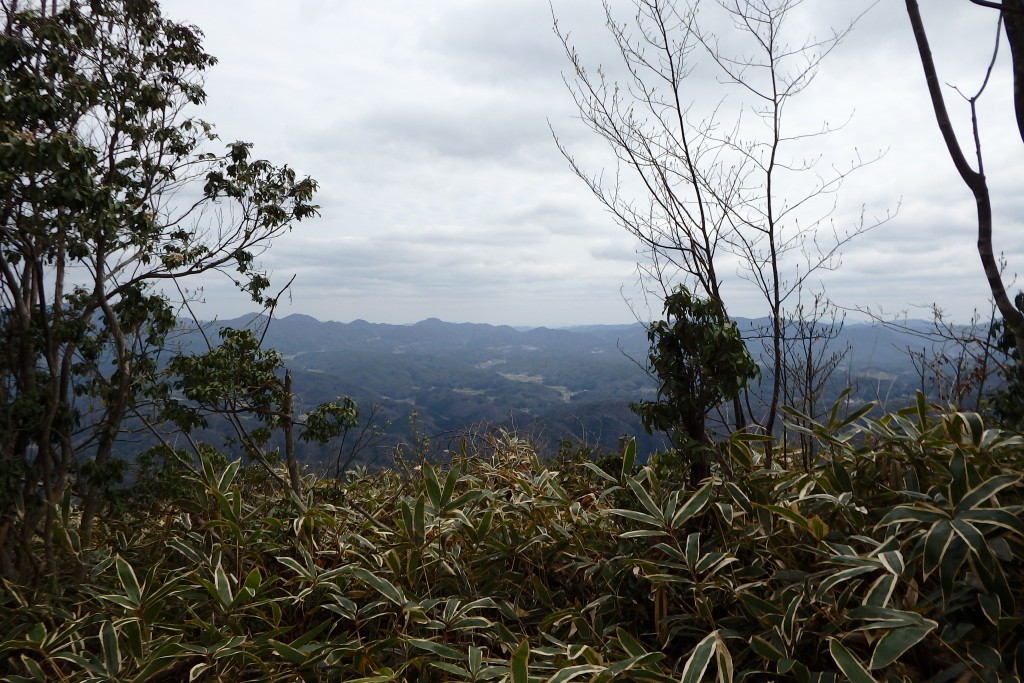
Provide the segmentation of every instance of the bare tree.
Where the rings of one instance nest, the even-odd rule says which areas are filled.
[[[973,145],[977,168],[972,167],[965,154],[955,133],[940,85],[928,38],[916,0],[906,0],[906,6],[921,60],[934,113],[949,155],[963,181],[975,197],[978,231],[977,248],[994,302],[1006,325],[1012,332],[1019,355],[1024,349],[1024,315],[1014,304],[1007,292],[1003,281],[1001,269],[993,247],[993,220],[992,201],[985,170],[977,112],[977,104],[987,87],[998,55],[1001,28],[1005,27],[1005,33],[1011,50],[1018,128],[1024,141],[1024,2],[1020,0],[1005,0],[1001,3],[971,0],[976,4],[1000,9],[992,56],[983,80],[976,94],[966,98],[969,105]]]
[[[809,306],[803,303],[798,291],[798,303],[785,331],[783,399],[784,404],[793,408],[812,422],[820,417],[822,400],[834,388],[836,371],[850,352],[850,345],[835,350],[832,344],[842,332],[845,322],[845,313],[836,310],[820,292],[813,295]],[[816,441],[801,431],[798,435],[799,449],[803,467],[809,471],[814,458]],[[789,435],[784,425],[782,443],[783,450],[788,447]]]
[[[617,80],[601,67],[592,71],[555,20],[555,28],[574,71],[565,79],[584,124],[607,143],[618,161],[614,174],[589,172],[556,134],[556,142],[571,167],[618,222],[639,240],[647,260],[639,266],[650,290],[664,296],[678,281],[731,311],[730,304],[753,292],[762,302],[767,324],[753,332],[765,345],[764,391],[734,402],[729,415],[738,429],[750,420],[766,433],[773,433],[785,378],[787,318],[797,313],[796,293],[811,287],[819,273],[839,267],[842,246],[879,222],[867,223],[862,219],[843,232],[834,227],[837,194],[849,174],[875,159],[856,158],[848,166],[823,168],[819,157],[804,158],[808,142],[836,130],[827,124],[808,130],[799,128],[784,114],[813,81],[823,60],[848,34],[855,21],[821,39],[803,36],[798,43],[790,40],[789,20],[800,0],[720,0],[714,6],[733,27],[726,44],[703,23],[701,1],[678,3],[671,0],[635,0],[635,15],[629,23],[617,20],[610,2],[604,2],[605,20],[619,54],[623,77]],[[694,100],[688,85],[704,73],[708,68],[724,89],[714,104]],[[734,96],[741,103],[731,114],[725,113]]]

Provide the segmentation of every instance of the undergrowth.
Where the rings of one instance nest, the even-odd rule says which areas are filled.
[[[343,481],[306,478],[304,500],[284,496],[259,471],[206,453],[195,470],[185,464],[154,470],[103,521],[87,549],[73,532],[79,509],[70,497],[56,505],[65,571],[37,585],[3,584],[0,630],[0,665],[10,681],[515,681],[866,681],[1013,681],[1024,671],[1021,588],[1024,583],[1022,438],[985,427],[976,414],[936,414],[922,400],[913,408],[877,419],[832,413],[824,425],[791,415],[820,444],[810,469],[764,468],[764,440],[737,434],[721,446],[721,465],[695,490],[662,457],[639,467],[632,447],[600,466],[578,455],[545,465],[526,442],[500,432],[453,453],[445,466],[405,464],[376,472],[354,472]]]

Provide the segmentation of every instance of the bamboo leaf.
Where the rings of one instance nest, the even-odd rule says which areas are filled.
[[[100,635],[105,671],[109,676],[114,677],[120,672],[121,666],[121,660],[117,634],[112,623],[108,619],[100,626]]]
[[[932,523],[944,519],[948,519],[948,515],[937,509],[929,509],[918,506],[901,505],[895,508],[885,515],[879,524],[880,527],[908,522]]]
[[[222,565],[218,564],[214,573],[214,584],[216,589],[217,597],[223,607],[227,607],[231,605],[233,601],[233,597],[229,579]]]
[[[715,652],[717,631],[709,634],[703,639],[698,644],[687,660],[679,683],[700,683],[706,671]]]
[[[925,626],[909,626],[890,630],[878,642],[873,653],[869,667],[871,669],[879,669],[889,666],[901,657],[905,652],[925,638],[929,633],[937,627],[937,622],[928,620]]]
[[[467,491],[448,503],[446,510],[458,510],[468,503],[479,499],[484,495],[484,491],[477,489]]]
[[[374,574],[361,567],[357,567],[352,570],[354,576],[372,587],[384,597],[391,602],[399,606],[405,605],[407,600],[403,592],[397,587],[385,578]]]
[[[468,680],[472,680],[474,677],[470,671],[457,665],[447,662],[430,661],[430,666],[455,675],[461,679]]]
[[[314,574],[310,573],[308,569],[299,563],[293,558],[285,556],[276,557],[277,561],[283,564],[297,573],[304,579],[310,582],[314,582],[316,578]]]
[[[129,563],[119,556],[115,557],[115,564],[118,575],[126,594],[133,602],[136,606],[140,605],[142,592],[137,578],[133,569]]]
[[[748,515],[753,515],[754,509],[749,499],[743,491],[734,483],[730,482],[726,482],[725,486],[726,490],[735,503]]]
[[[954,516],[958,516],[962,513],[976,508],[982,503],[990,499],[1004,489],[1015,484],[1019,481],[1019,477],[1011,475],[1000,475],[989,479],[967,492],[954,508]]]
[[[869,605],[879,607],[887,607],[897,582],[897,576],[890,574],[885,574],[877,578],[868,591],[863,601],[863,605]]]
[[[668,534],[665,531],[656,529],[650,529],[646,530],[637,530],[621,533],[619,538],[627,539],[631,538],[652,537],[659,537]]]
[[[925,538],[922,567],[926,578],[941,564],[945,552],[953,538],[953,533],[951,525],[948,519],[941,519],[933,525]]]
[[[603,671],[606,667],[590,664],[585,664],[581,665],[576,665],[563,668],[556,672],[552,677],[548,679],[547,683],[565,683],[578,677],[583,675],[599,673]]]
[[[636,442],[635,438],[630,438],[622,454],[622,464],[620,472],[620,477],[619,481],[626,481],[632,473],[635,462],[637,451]]]
[[[620,480],[617,480],[592,462],[587,461],[582,463],[583,467],[591,471],[600,477],[614,484],[618,484]]]
[[[1000,527],[1014,532],[1018,535],[1024,537],[1024,518],[1004,508],[977,508],[960,513],[957,518],[963,521]]]
[[[460,476],[460,472],[457,468],[451,467],[448,473],[442,490],[440,499],[441,503],[440,509],[446,510],[450,507],[458,507],[451,505],[452,497]]]
[[[652,517],[656,519],[659,526],[663,526],[663,514],[661,508],[657,505],[643,486],[637,479],[630,477],[625,480],[628,487],[633,493],[641,504]]]
[[[429,463],[423,463],[422,470],[426,491],[431,503],[435,510],[442,510],[442,499],[441,488],[436,475],[432,467]]]
[[[753,636],[750,641],[751,649],[761,657],[766,660],[773,663],[780,661],[785,657],[785,653],[780,650],[766,640],[758,636]]]
[[[839,571],[822,581],[815,593],[815,600],[821,600],[833,588],[839,584],[869,572],[877,571],[876,567],[868,565],[849,568]]]
[[[529,683],[528,670],[530,652],[529,641],[524,639],[511,655],[510,662],[511,683]]]
[[[687,522],[689,519],[702,510],[709,500],[712,493],[712,485],[709,483],[700,488],[676,513],[671,520],[671,524],[672,528],[677,529]]]
[[[646,524],[660,528],[662,527],[662,520],[638,511],[623,509],[609,509],[607,513],[623,517]]]
[[[461,661],[465,661],[465,655],[459,651],[447,645],[424,639],[409,638],[408,641],[413,646],[431,653],[437,656]]]
[[[306,662],[307,658],[307,654],[289,645],[271,638],[269,642],[273,648],[274,652],[283,658],[291,664],[296,666],[300,666]]]
[[[901,576],[905,568],[904,558],[902,554],[899,550],[880,552],[876,557],[888,571],[897,576]]]
[[[863,666],[836,638],[829,637],[829,649],[831,656],[845,676],[849,679],[850,683],[878,683]]]
[[[719,683],[732,683],[734,676],[734,667],[732,657],[724,640],[717,630],[715,633],[715,653],[718,670],[718,679]]]

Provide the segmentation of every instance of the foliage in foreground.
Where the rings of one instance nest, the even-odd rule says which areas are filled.
[[[712,475],[697,491],[672,482],[683,479],[662,461],[638,468],[628,447],[616,472],[570,458],[544,467],[526,443],[501,433],[453,453],[450,468],[402,466],[337,482],[308,480],[303,504],[282,498],[259,472],[207,458],[177,483],[178,500],[136,499],[121,517],[105,516],[94,547],[83,550],[73,533],[63,534],[67,574],[43,586],[4,585],[0,661],[14,680],[254,680],[667,681],[815,680],[890,681],[1018,680],[1024,668],[1020,586],[1024,584],[1024,523],[1021,516],[1022,439],[984,427],[976,414],[935,415],[921,400],[915,408],[875,420],[831,414],[829,424],[806,427],[820,443],[819,460],[809,471],[765,470],[758,441],[736,436],[722,447],[734,471],[726,481]],[[67,530],[79,512],[68,498],[57,513]]]

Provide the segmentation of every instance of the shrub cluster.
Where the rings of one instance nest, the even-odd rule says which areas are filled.
[[[1007,681],[1024,672],[1021,590],[1024,580],[1022,438],[984,427],[977,414],[936,414],[922,400],[913,408],[877,419],[831,414],[826,424],[803,423],[820,446],[811,469],[763,468],[765,441],[737,435],[722,446],[731,472],[716,471],[695,490],[674,476],[665,457],[640,467],[628,446],[613,471],[581,458],[544,465],[527,443],[501,432],[454,453],[446,466],[400,464],[378,472],[356,472],[343,482],[307,477],[304,500],[283,496],[260,471],[210,457],[157,472],[176,481],[174,488],[143,480],[120,516],[105,515],[88,549],[71,531],[80,509],[67,497],[58,511],[66,572],[44,585],[4,585],[0,600],[0,666],[12,681],[342,680],[351,681],[685,681]]]

